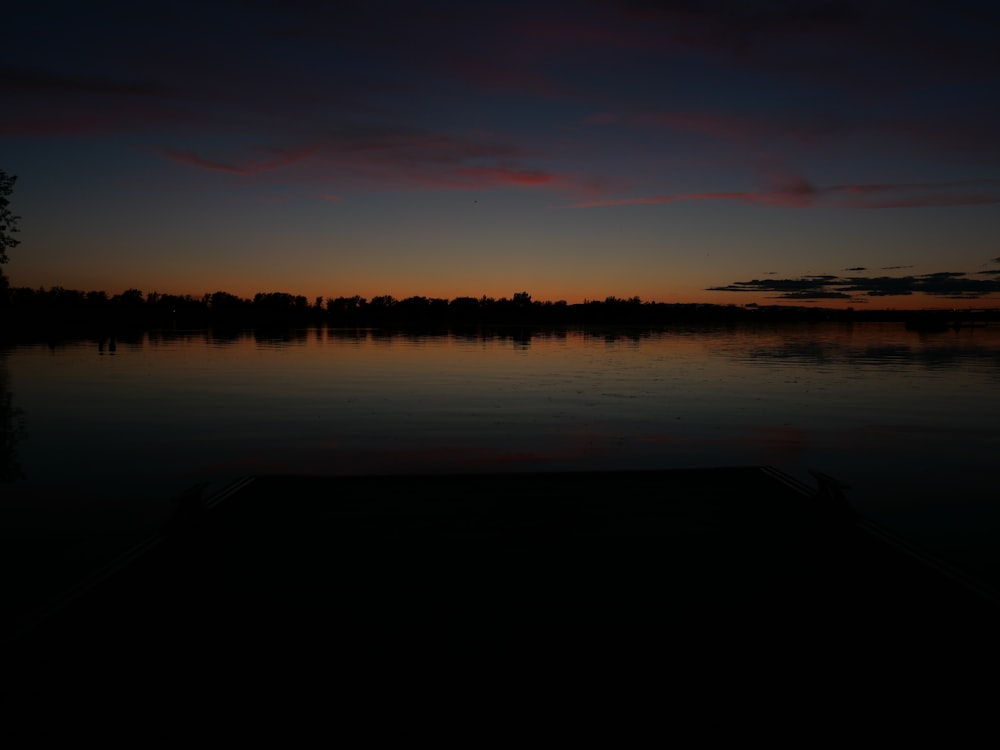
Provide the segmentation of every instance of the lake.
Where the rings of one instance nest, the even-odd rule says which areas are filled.
[[[1000,326],[918,334],[897,323],[819,324],[653,330],[578,330],[426,335],[317,328],[276,335],[250,331],[220,337],[209,331],[154,331],[129,339],[21,346],[0,350],[0,380],[7,428],[21,424],[7,466],[17,465],[24,478],[0,485],[10,504],[37,508],[55,528],[63,517],[99,525],[96,509],[129,510],[118,530],[145,528],[170,510],[168,499],[199,482],[216,488],[247,474],[381,474],[667,468],[770,464],[812,485],[811,467],[850,484],[849,498],[858,509],[914,541],[996,583],[1000,578],[1000,505],[997,472],[1000,443]]]

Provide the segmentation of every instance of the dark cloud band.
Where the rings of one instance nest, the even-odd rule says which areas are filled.
[[[896,277],[884,276],[873,277],[821,275],[796,278],[741,281],[722,286],[708,287],[709,291],[746,292],[771,294],[778,299],[812,300],[835,299],[859,299],[867,297],[907,296],[921,294],[952,299],[977,299],[1000,293],[1000,278],[974,278],[972,274],[964,272],[938,272],[929,274]]]

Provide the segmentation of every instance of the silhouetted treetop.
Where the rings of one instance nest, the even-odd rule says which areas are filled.
[[[19,231],[17,224],[20,218],[12,213],[9,207],[9,197],[12,193],[17,177],[0,170],[0,263],[6,263],[8,259],[6,250],[17,246],[20,241],[10,235]]]
[[[278,325],[290,329],[320,324],[343,329],[370,327],[386,329],[456,329],[505,327],[623,326],[726,325],[742,321],[764,323],[819,321],[910,320],[912,311],[835,309],[780,305],[771,306],[644,302],[637,296],[623,297],[610,296],[569,305],[565,300],[540,301],[523,291],[504,298],[463,296],[452,299],[418,296],[398,299],[386,294],[367,299],[358,295],[318,298],[314,305],[304,296],[281,292],[259,292],[250,300],[220,290],[198,298],[129,289],[112,297],[102,291],[85,292],[56,286],[49,288],[14,287],[0,296],[5,303],[4,315],[0,317],[0,336],[41,330],[62,335],[87,329],[91,331],[194,328],[206,326],[236,330],[241,326]],[[946,327],[1000,320],[1000,309],[983,309],[974,311],[938,311]]]

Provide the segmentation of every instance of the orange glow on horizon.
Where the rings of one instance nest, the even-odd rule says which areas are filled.
[[[211,278],[199,282],[183,276],[124,279],[108,277],[101,284],[93,278],[29,279],[16,274],[9,280],[12,287],[47,288],[59,287],[86,292],[94,290],[105,291],[109,297],[136,288],[145,294],[156,293],[201,298],[205,295],[221,291],[246,299],[253,299],[257,293],[283,292],[306,297],[311,306],[319,296],[324,300],[357,295],[368,300],[378,296],[389,295],[399,300],[417,296],[450,300],[460,297],[507,299],[520,292],[528,292],[534,301],[579,304],[589,301],[603,301],[609,297],[624,299],[639,297],[642,302],[744,306],[749,305],[839,309],[904,311],[926,309],[955,310],[1000,309],[1000,295],[987,295],[979,298],[955,299],[922,293],[903,295],[869,296],[861,295],[848,299],[825,298],[809,299],[780,298],[773,292],[737,292],[706,289],[688,279],[674,286],[643,284],[631,288],[619,279],[609,279],[606,286],[592,280],[577,282],[567,279],[560,283],[533,283],[529,277],[518,283],[495,279],[486,285],[456,279],[413,278],[405,281],[388,279],[384,282],[361,280],[355,283],[336,278],[326,282],[321,274],[303,283],[290,277],[257,280],[245,277]]]
[[[559,289],[550,294],[544,289],[528,284],[514,288],[471,285],[422,288],[417,285],[403,287],[367,283],[351,288],[326,288],[314,284],[310,290],[291,288],[270,288],[265,284],[236,291],[224,287],[190,294],[199,299],[206,293],[223,291],[251,300],[257,293],[282,292],[305,296],[312,305],[320,295],[325,300],[357,296],[370,300],[374,297],[389,295],[398,300],[414,297],[452,300],[460,297],[510,299],[515,293],[528,292],[534,302],[565,302],[569,304],[582,304],[589,301],[603,301],[609,297],[624,299],[638,298],[644,303],[733,305],[739,307],[755,304],[760,307],[775,306],[815,308],[869,310],[921,310],[925,309],[966,310],[1000,308],[1000,300],[994,296],[972,299],[951,299],[925,294],[861,297],[854,299],[788,299],[766,294],[681,289],[642,293],[611,289],[607,291]],[[149,291],[171,294],[175,292],[150,287]]]

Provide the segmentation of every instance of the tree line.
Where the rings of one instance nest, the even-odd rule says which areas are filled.
[[[113,296],[101,291],[82,291],[56,287],[44,288],[13,287],[0,296],[0,319],[8,330],[32,328],[65,329],[103,327],[165,327],[219,325],[327,325],[341,327],[427,327],[448,328],[511,325],[658,325],[737,322],[749,320],[768,321],[903,319],[891,311],[860,311],[786,306],[728,305],[648,302],[636,296],[623,298],[613,296],[576,303],[536,300],[525,290],[506,298],[461,296],[450,299],[420,296],[397,298],[387,294],[368,298],[359,295],[309,298],[284,292],[259,292],[249,299],[220,290],[197,297],[129,289]]]
[[[637,297],[625,298],[609,297],[580,304],[569,304],[565,301],[538,301],[525,291],[501,298],[461,296],[450,299],[420,296],[397,298],[388,294],[367,298],[359,295],[309,298],[284,292],[259,292],[249,299],[223,291],[205,294],[200,297],[152,292],[146,294],[134,288],[112,296],[103,291],[81,291],[55,286],[48,288],[15,287],[8,289],[0,303],[7,314],[20,320],[101,317],[135,320],[269,318],[292,321],[321,322],[347,326],[356,325],[486,322],[571,322],[587,317],[612,320],[645,318],[692,307],[644,302]],[[716,307],[722,311],[731,307],[699,305],[701,309]]]

